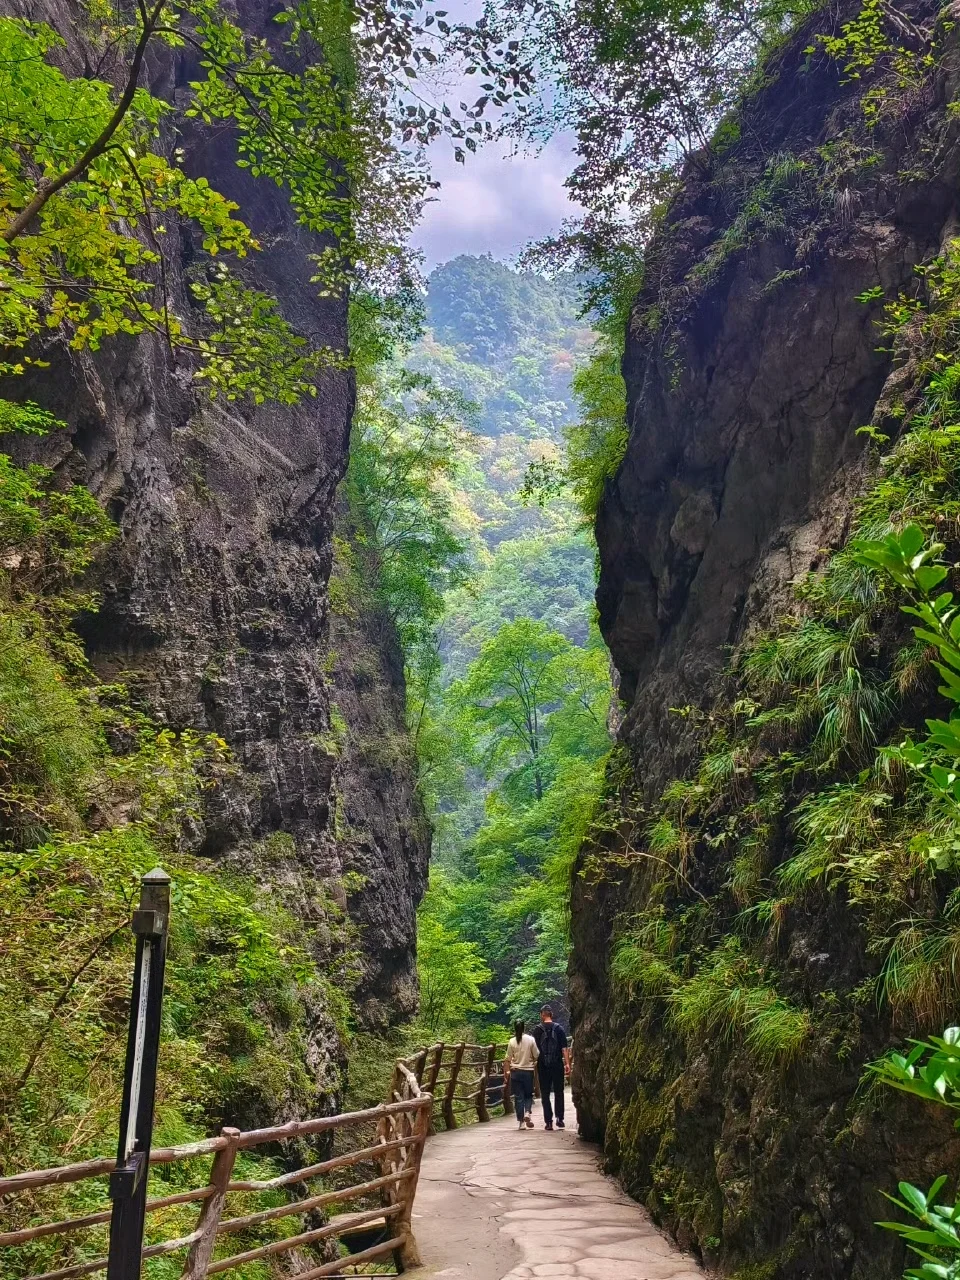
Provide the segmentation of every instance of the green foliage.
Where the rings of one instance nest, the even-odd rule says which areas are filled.
[[[676,928],[666,918],[663,911],[655,908],[633,922],[631,927],[616,939],[611,962],[611,976],[629,989],[630,993],[645,996],[664,996],[674,991],[678,984],[678,974],[673,963],[677,948]]]
[[[877,1224],[896,1233],[921,1260],[920,1265],[909,1268],[904,1274],[906,1280],[953,1280],[960,1272],[960,1200],[940,1202],[939,1197],[948,1180],[945,1175],[936,1179],[927,1192],[907,1182],[899,1182],[900,1198],[887,1196],[911,1221],[887,1221]],[[879,1083],[955,1110],[960,1110],[960,1057],[956,1048],[960,1042],[960,1028],[952,1026],[945,1029],[942,1036],[932,1036],[926,1041],[914,1041],[908,1055],[892,1052],[869,1066],[870,1075]]]
[[[582,513],[589,518],[595,517],[606,481],[614,477],[625,453],[628,439],[626,393],[621,370],[625,337],[625,323],[618,317],[602,321],[593,354],[575,375],[573,385],[581,412],[580,420],[566,431],[566,442],[568,475]]]
[[[479,562],[504,543],[537,533],[568,538],[574,508],[562,472],[559,446],[562,433],[576,417],[570,380],[595,336],[582,317],[577,287],[568,275],[546,278],[528,270],[516,271],[487,257],[460,257],[435,269],[429,280],[426,320],[430,327],[411,351],[410,365],[477,404],[477,441],[472,467],[461,477],[461,521]],[[526,482],[542,473],[551,489],[551,501],[536,510],[528,499],[539,491]]]
[[[866,667],[861,656],[872,640],[869,609],[855,609],[856,599],[846,596],[842,619],[806,617],[793,626],[784,626],[777,635],[762,638],[743,655],[743,671],[749,688],[769,704],[751,718],[755,727],[773,726],[786,736],[813,730],[812,750],[824,764],[844,755],[860,760],[874,747],[893,710],[890,692],[874,671]],[[837,584],[809,588],[824,597]]]
[[[70,829],[78,822],[78,814],[89,800],[96,769],[105,749],[90,707],[64,679],[64,671],[42,640],[28,636],[22,615],[0,612],[0,810],[2,826],[8,838],[19,841],[43,829],[45,823],[58,821]]]
[[[80,486],[63,487],[49,469],[35,464],[22,468],[15,465],[9,455],[0,452],[0,559],[10,575],[12,588],[21,597],[26,593],[58,594],[62,600],[64,584],[83,571],[99,548],[113,536],[113,527],[96,501],[86,489]],[[31,415],[34,421],[31,431],[45,433],[51,424],[46,414]],[[20,407],[1,400],[0,405],[15,411]],[[16,413],[14,429],[18,429],[22,417]]]
[[[529,460],[557,450],[559,429],[574,416],[568,385],[577,352],[591,336],[577,319],[572,286],[508,268],[489,259],[463,257],[433,272],[427,299],[428,332],[411,342],[418,318],[412,310],[384,315],[373,299],[361,298],[352,310],[354,358],[359,370],[362,434],[354,437],[350,476],[357,533],[348,552],[338,549],[333,603],[343,609],[372,578],[398,623],[406,661],[408,720],[416,742],[420,786],[434,827],[434,884],[420,918],[420,962],[430,1026],[446,1020],[453,1030],[512,1014],[530,1017],[548,996],[565,1001],[570,865],[598,795],[606,750],[610,683],[607,656],[592,623],[593,555],[567,493],[541,511],[524,505],[519,493]],[[459,947],[485,967],[479,1004],[462,990],[445,1013],[437,1013]],[[460,425],[467,418],[478,430],[469,436]]]
[[[8,106],[0,133],[0,372],[21,373],[47,336],[59,332],[75,349],[95,349],[115,335],[157,332],[172,352],[190,356],[195,375],[214,396],[290,403],[315,392],[321,368],[343,362],[342,354],[312,343],[283,319],[276,299],[250,286],[241,262],[260,248],[231,202],[183,169],[181,151],[170,152],[170,107],[137,85],[156,44],[192,49],[197,77],[181,95],[185,116],[231,129],[240,167],[282,189],[300,224],[328,241],[311,259],[320,296],[344,296],[357,280],[388,293],[410,288],[412,277],[404,246],[428,186],[427,173],[403,144],[449,131],[461,138],[478,127],[408,100],[420,66],[438,61],[422,17],[402,5],[300,4],[276,16],[271,39],[252,35],[212,0],[191,0],[185,7],[158,0],[125,13],[100,6],[85,31],[90,58],[111,76],[68,76],[60,68],[63,38],[46,25],[6,17],[0,21],[0,94]],[[187,283],[195,306],[187,309],[169,294],[167,266],[185,233],[194,241]]]
[[[572,198],[585,212],[539,249],[539,256],[554,268],[573,265],[593,282],[624,278],[622,259],[642,247],[676,187],[680,172],[691,155],[730,154],[740,136],[732,108],[763,79],[763,57],[812,9],[808,3],[773,0],[744,7],[734,4],[677,4],[670,0],[613,3],[600,7],[582,0],[529,4],[524,0],[504,0],[492,10],[500,19],[500,34],[512,33],[545,89],[535,103],[524,102],[499,123],[502,135],[541,139],[566,130],[575,135],[578,163],[566,184]]]
[[[195,343],[204,360],[195,376],[207,386],[213,396],[220,395],[230,401],[247,396],[257,405],[271,398],[283,404],[294,404],[305,395],[317,396],[317,376],[322,366],[337,364],[338,358],[331,352],[309,351],[306,339],[294,333],[280,314],[275,300],[268,295],[245,287],[218,263],[211,281],[194,281],[191,286],[192,295],[203,307],[208,323],[204,333]],[[264,371],[269,371],[270,383],[265,382]]]
[[[463,254],[437,267],[430,277],[426,317],[436,341],[458,349],[462,357],[488,369],[501,357],[522,350],[529,360],[534,355],[527,344],[549,346],[568,337],[579,311],[577,285],[568,278],[549,280],[530,271],[517,272],[487,256],[470,257]],[[564,398],[565,389],[561,384],[557,398]]]
[[[638,1041],[670,1021],[692,1054],[704,1046],[741,1046],[761,1064],[794,1062],[802,1055],[851,1053],[867,1001],[905,1025],[945,1017],[956,1003],[960,939],[958,878],[960,769],[960,626],[953,580],[960,469],[955,426],[960,406],[956,360],[960,287],[955,247],[951,244],[924,272],[918,299],[899,298],[886,308],[881,323],[904,367],[904,400],[870,433],[873,469],[854,511],[850,540],[795,586],[795,598],[766,634],[752,636],[732,657],[724,698],[707,713],[679,707],[688,741],[701,734],[695,760],[654,805],[641,804],[633,775],[611,777],[613,796],[594,826],[595,843],[582,872],[624,885],[630,913],[620,927],[611,958],[613,1026],[638,1024]],[[800,1001],[772,966],[804,920],[824,917],[838,896],[860,945],[860,980]],[[901,1190],[900,1203],[920,1215],[919,1231],[936,1231],[955,1212],[937,1184],[930,1193]],[[607,1142],[626,1149],[640,1120],[627,1112],[611,1116]],[[939,1060],[917,1085],[927,1046],[914,1061],[908,1087],[928,1096],[942,1073]],[[916,1276],[953,1275],[945,1254]],[[643,1059],[640,1080],[663,1073],[651,1050]],[[660,1095],[674,1098],[690,1079],[686,1068]],[[936,1255],[946,1238],[917,1235]],[[903,1062],[886,1070],[908,1086]]]
[[[892,532],[881,541],[860,540],[854,544],[855,553],[862,563],[878,567],[905,591],[912,603],[903,606],[903,611],[921,620],[913,630],[917,640],[929,646],[938,655],[933,664],[943,682],[938,691],[953,704],[960,704],[960,616],[952,591],[937,591],[949,574],[948,568],[936,560],[945,547],[938,543],[926,545],[923,532],[917,525],[909,525],[899,533]],[[923,773],[934,796],[948,805],[955,821],[960,821],[960,714],[948,720],[932,719],[927,720],[928,738],[917,745],[909,738],[900,748],[898,758]]]
[[[591,641],[591,601],[595,583],[594,555],[585,532],[559,530],[548,532],[537,530],[497,542],[488,556],[484,554],[465,584],[447,595],[444,653],[445,669],[451,678],[461,677],[484,643],[494,636],[504,623],[526,618],[541,622],[582,648]]]
[[[141,89],[132,89],[129,103],[117,125],[111,85],[95,78],[67,78],[48,58],[64,42],[48,27],[5,17],[0,22],[0,93],[9,106],[0,135],[0,208],[6,221],[0,242],[2,371],[16,374],[36,358],[21,353],[51,329],[64,331],[73,347],[97,349],[110,336],[157,330],[172,344],[202,353],[201,372],[233,396],[223,377],[224,349],[214,334],[189,337],[172,311],[158,275],[164,255],[162,218],[184,217],[196,226],[207,254],[227,253],[242,257],[256,247],[245,225],[232,216],[237,207],[214,191],[204,179],[192,179],[153,151],[167,107]],[[257,342],[243,305],[238,306],[242,336],[232,327],[230,369],[260,388],[275,375],[280,390],[287,386],[282,364],[259,364],[257,351],[249,358],[240,337]],[[233,296],[242,303],[256,299],[236,278],[229,279]],[[21,228],[17,217],[40,202],[33,219]],[[94,139],[104,139],[102,149],[83,163]],[[289,337],[289,329],[276,319],[277,338]],[[76,166],[80,169],[61,186],[55,185]],[[141,222],[148,228],[145,237],[135,234]],[[44,181],[54,188],[45,199]],[[140,34],[149,40],[150,23]]]
[[[875,1081],[925,1100],[948,1106],[955,1110],[960,1110],[960,1028],[948,1027],[941,1036],[932,1036],[926,1041],[913,1041],[909,1054],[903,1055],[892,1051],[884,1057],[869,1065],[868,1070]]]
[[[417,651],[431,647],[435,628],[443,612],[444,592],[463,579],[463,545],[452,531],[450,486],[455,480],[462,451],[468,442],[463,420],[469,417],[469,407],[458,394],[445,391],[423,375],[386,370],[368,385],[360,385],[352,446],[349,492],[358,516],[359,544],[370,548],[375,580],[398,629],[409,662]]]
[[[879,832],[884,810],[891,802],[890,794],[859,781],[855,783],[838,783],[826,791],[813,794],[798,805],[794,812],[794,828],[801,850],[777,869],[777,879],[786,890],[802,888],[810,881],[832,879],[844,874],[851,875],[864,850],[873,848]],[[862,862],[858,868],[863,875]]]
[[[317,1018],[345,1024],[349,1017],[348,992],[357,975],[350,928],[323,888],[302,877],[290,905],[308,896],[319,930],[307,940],[280,893],[266,893],[251,878],[187,853],[203,819],[204,798],[233,771],[225,741],[208,734],[160,728],[131,704],[124,685],[99,685],[87,667],[70,622],[77,607],[95,607],[76,581],[114,531],[87,491],[65,487],[43,467],[20,468],[2,454],[0,510],[3,538],[0,584],[0,887],[4,922],[0,946],[0,1165],[4,1173],[105,1154],[114,1140],[121,1089],[132,945],[128,923],[141,876],[160,861],[173,876],[173,903],[158,1087],[157,1139],[184,1142],[225,1123],[265,1124],[281,1113],[307,1113],[316,1105],[316,1081],[308,1070],[308,1038]],[[8,1215],[10,1227],[101,1210],[100,1187],[83,1183],[16,1200]],[[43,1238],[9,1259],[14,1271],[57,1269],[103,1251],[102,1232],[84,1240]],[[151,1218],[148,1239],[192,1230],[191,1209]],[[155,1195],[170,1194],[196,1182],[198,1170],[174,1169],[151,1176]],[[270,1164],[251,1158],[244,1161],[249,1177],[273,1176]],[[27,406],[26,421],[37,431],[51,428],[48,416]]]
[[[809,199],[810,164],[788,153],[775,155],[767,162],[762,175],[746,194],[736,216],[693,269],[689,277],[702,284],[716,278],[725,262],[748,246],[754,238],[788,226]]]
[[[462,1026],[476,1016],[490,1011],[495,1006],[481,997],[481,988],[492,975],[475,943],[462,940],[444,924],[444,918],[448,916],[452,891],[449,881],[441,869],[432,870],[430,886],[418,913],[418,972],[420,983],[420,1019],[433,1036],[442,1038],[445,1033]]]
[[[861,96],[860,100],[866,124],[873,129],[894,109],[904,94],[921,86],[929,70],[936,63],[936,45],[922,37],[912,23],[905,29],[902,19],[896,21],[879,0],[866,0],[856,19],[844,24],[838,34],[817,36],[817,42],[830,56],[843,64],[843,73],[849,81],[868,78],[872,81]],[[815,45],[807,51],[815,52]]]
[[[762,966],[753,960],[738,937],[730,936],[709,953],[687,957],[682,950],[682,932],[662,908],[652,907],[631,922],[615,943],[610,975],[627,987],[631,998],[665,1000],[672,1023],[692,1047],[701,1048],[715,1041],[743,1043],[762,1066],[788,1065],[802,1054],[814,1030],[810,1010],[802,1009],[780,995]],[[691,973],[684,973],[692,958]]]
[[[529,951],[519,962],[503,990],[502,1004],[511,1020],[521,1018],[529,1024],[536,1022],[543,1003],[554,1003],[559,1007],[566,1002],[566,978],[569,947],[569,924],[563,907],[556,904],[547,904],[537,918],[533,930],[534,936]],[[567,890],[564,884],[557,893],[562,903],[565,899]]]
[[[790,1063],[801,1054],[813,1030],[810,1011],[800,1009],[778,994],[775,988],[763,981],[764,974],[742,950],[737,938],[731,938],[703,960],[689,979],[676,985],[670,994],[671,1016],[676,1026],[690,1041],[700,1043],[711,1038],[730,1039],[741,1034],[747,1047],[763,1065]]]
[[[549,741],[549,707],[562,695],[564,674],[556,660],[562,655],[569,657],[570,646],[559,633],[552,632],[543,624],[522,618],[504,625],[493,639],[486,642],[462,682],[453,688],[452,697],[464,707],[482,744],[480,759],[488,775],[506,771],[508,784],[530,786],[537,801],[542,800],[545,782],[544,757]]]

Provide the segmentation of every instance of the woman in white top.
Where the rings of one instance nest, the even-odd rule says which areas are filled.
[[[514,1024],[514,1037],[508,1042],[504,1066],[505,1080],[510,1082],[519,1128],[533,1128],[532,1111],[534,1088],[534,1070],[540,1052],[532,1035],[524,1034],[524,1022],[518,1019]]]

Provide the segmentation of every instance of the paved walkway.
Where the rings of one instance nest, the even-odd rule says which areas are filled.
[[[705,1273],[653,1225],[646,1211],[599,1171],[597,1150],[577,1138],[575,1112],[567,1100],[567,1130],[545,1133],[537,1104],[537,1130],[519,1132],[512,1117],[440,1134],[428,1140],[415,1202],[413,1225],[425,1268],[410,1275],[448,1280],[529,1280],[533,1277],[551,1277],[557,1280],[706,1280]]]

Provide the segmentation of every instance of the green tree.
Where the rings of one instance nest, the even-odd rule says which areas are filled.
[[[429,378],[389,364],[375,366],[359,384],[348,477],[348,492],[357,523],[356,543],[365,550],[376,587],[398,629],[414,700],[410,699],[411,719],[417,737],[428,701],[438,682],[437,630],[444,613],[445,594],[464,579],[467,571],[464,543],[453,533],[451,489],[470,438],[465,424],[472,407],[457,393],[444,390]]]
[[[523,618],[502,626],[495,636],[483,645],[478,657],[452,695],[464,707],[481,736],[481,759],[488,774],[506,769],[514,782],[528,779],[536,801],[542,800],[546,781],[545,752],[550,740],[549,710],[557,704],[564,690],[563,673],[555,659],[566,657],[571,646],[565,638],[542,623]]]
[[[483,127],[426,104],[410,86],[450,43],[469,44],[471,35],[402,0],[297,0],[271,17],[268,33],[242,29],[216,0],[154,0],[115,7],[89,0],[78,25],[84,56],[104,77],[66,74],[59,68],[65,40],[47,25],[0,17],[0,96],[6,105],[0,125],[0,373],[16,374],[38,359],[37,344],[55,332],[77,349],[94,348],[115,335],[152,331],[164,337],[172,356],[184,354],[211,394],[290,403],[315,391],[320,368],[343,361],[345,354],[316,345],[284,320],[275,298],[250,286],[241,263],[260,248],[230,201],[184,170],[180,151],[170,149],[172,107],[142,88],[145,67],[157,46],[186,51],[196,75],[182,109],[208,126],[227,126],[242,169],[283,189],[299,224],[328,242],[312,256],[313,282],[322,296],[345,296],[355,284],[389,293],[410,286],[412,272],[405,245],[430,182],[415,146],[445,132],[461,139]],[[182,233],[190,234],[195,252],[186,278],[192,307],[171,296],[169,263],[179,259]],[[480,50],[476,60],[504,83],[517,74],[501,73]],[[504,66],[517,63],[513,51],[503,50]]]
[[[432,1034],[460,1028],[474,1016],[489,1012],[494,1006],[482,998],[481,988],[492,976],[476,944],[459,938],[445,923],[449,910],[451,891],[449,881],[441,870],[435,869],[431,874],[430,886],[418,913],[418,972],[420,984],[420,1018]]]
[[[522,618],[501,628],[449,694],[453,716],[464,723],[476,757],[495,782],[473,833],[461,831],[461,841],[442,853],[454,873],[444,916],[448,927],[477,946],[494,975],[487,989],[503,1012],[527,1017],[546,997],[563,1000],[566,986],[567,912],[571,866],[600,793],[609,739],[607,720],[611,691],[607,656],[597,635],[595,646],[582,650],[540,623]]]
[[[591,521],[595,518],[606,481],[614,476],[625,453],[628,437],[626,389],[621,369],[630,312],[643,278],[642,256],[622,254],[617,264],[617,275],[607,280],[607,295],[600,304],[596,322],[597,336],[589,359],[578,368],[573,380],[573,390],[579,411],[578,420],[565,430],[567,476],[583,514]]]
[[[292,401],[311,390],[318,369],[331,353],[311,350],[280,316],[275,300],[246,286],[230,265],[258,249],[247,227],[234,216],[237,206],[160,154],[161,130],[170,108],[138,86],[148,45],[156,39],[181,44],[187,35],[204,50],[203,19],[212,20],[212,11],[202,8],[180,27],[162,2],[139,10],[130,25],[106,20],[101,32],[105,57],[112,53],[121,87],[117,100],[108,81],[65,75],[49,60],[65,42],[47,26],[0,18],[0,94],[7,105],[0,127],[0,270],[0,371],[14,375],[39,358],[33,352],[39,338],[57,330],[76,348],[96,348],[113,335],[157,331],[174,351],[187,351],[197,359],[197,373],[215,393]],[[186,220],[202,246],[191,288],[205,321],[191,333],[174,309],[168,290],[166,266],[175,220]],[[242,67],[208,63],[207,85],[222,74],[239,76]],[[328,76],[326,98],[334,91]]]

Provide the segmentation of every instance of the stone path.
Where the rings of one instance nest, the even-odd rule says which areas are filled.
[[[557,1280],[706,1280],[704,1271],[655,1227],[646,1212],[599,1171],[597,1150],[577,1138],[575,1112],[567,1100],[567,1130],[545,1133],[537,1106],[537,1130],[519,1132],[512,1117],[440,1134],[428,1140],[415,1203],[413,1226],[425,1266],[411,1275],[449,1280],[530,1280],[534,1277],[551,1277]]]

